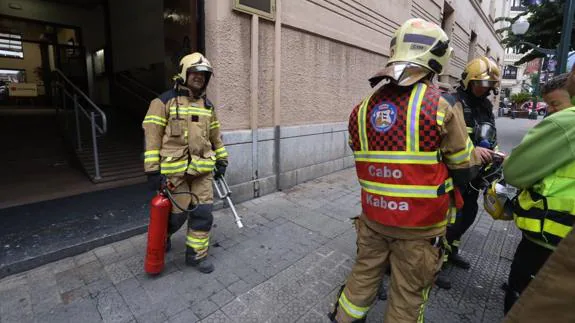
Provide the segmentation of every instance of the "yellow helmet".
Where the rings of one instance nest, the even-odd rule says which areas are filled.
[[[396,32],[390,43],[390,58],[385,69],[381,71],[369,80],[373,87],[384,78],[390,78],[396,82],[399,86],[408,86],[413,84],[422,79],[431,73],[436,74],[441,74],[447,67],[449,59],[453,50],[449,45],[449,40],[447,34],[436,24],[418,18],[414,18],[406,21]]]
[[[488,214],[490,214],[494,220],[503,220],[508,221],[513,220],[513,215],[505,211],[505,205],[509,200],[505,192],[505,187],[498,182],[499,181],[495,181],[484,191],[484,208]]]
[[[200,53],[196,52],[191,54],[184,56],[180,61],[178,74],[174,77],[176,81],[181,84],[187,84],[187,77],[188,73],[193,72],[206,72],[206,80],[205,85],[207,86],[208,83],[213,71],[210,62]]]
[[[492,59],[485,57],[480,57],[472,60],[468,63],[461,77],[461,82],[464,89],[468,89],[470,82],[486,87],[497,88],[499,85],[501,74],[500,68],[498,66]]]

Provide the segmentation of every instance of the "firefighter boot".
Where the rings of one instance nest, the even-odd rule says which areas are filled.
[[[448,290],[452,288],[450,279],[447,275],[443,275],[439,274],[435,281],[435,285],[442,289]]]
[[[215,268],[211,261],[205,257],[204,257],[200,259],[196,259],[196,254],[193,250],[193,249],[188,247],[186,250],[185,261],[187,266],[195,267],[197,270],[203,273],[209,273],[213,272]]]
[[[461,256],[459,255],[458,250],[458,246],[451,245],[451,252],[449,255],[448,260],[455,266],[466,270],[470,268],[470,262],[465,259]]]

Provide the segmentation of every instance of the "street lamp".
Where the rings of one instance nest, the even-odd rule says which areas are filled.
[[[567,0],[565,4],[562,28],[560,41],[557,49],[549,49],[541,48],[534,44],[529,42],[520,41],[519,44],[526,45],[535,51],[547,55],[553,55],[557,57],[558,66],[555,70],[556,75],[566,72],[568,55],[571,42],[571,35],[573,28],[573,22],[575,14],[575,0]],[[529,27],[529,22],[523,19],[517,21],[511,26],[511,30],[514,35],[520,36],[525,34]]]

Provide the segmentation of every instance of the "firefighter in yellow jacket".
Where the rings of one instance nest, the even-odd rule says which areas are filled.
[[[173,234],[188,220],[188,226],[186,246],[186,264],[195,267],[204,274],[214,271],[214,265],[206,258],[209,245],[209,236],[213,220],[212,210],[213,204],[213,178],[225,175],[228,154],[221,139],[220,126],[214,106],[205,96],[205,90],[212,74],[212,68],[208,60],[201,53],[194,53],[181,58],[179,73],[175,78],[176,82],[174,88],[164,93],[152,101],[143,123],[145,134],[145,171],[152,189],[157,190],[164,180],[173,193],[183,193],[173,195],[175,202],[169,219],[168,236]],[[192,212],[185,211],[192,202],[197,203],[197,208]],[[200,201],[192,201],[193,195],[185,193],[193,193]],[[168,237],[167,250],[171,249],[171,241]]]
[[[391,57],[385,69],[370,79],[372,86],[383,84],[354,109],[349,120],[350,144],[354,154],[357,173],[361,187],[362,215],[356,220],[357,240],[357,257],[351,273],[340,293],[330,320],[337,323],[363,322],[380,286],[386,263],[391,264],[391,281],[384,322],[422,322],[425,306],[431,287],[443,261],[443,248],[447,222],[456,207],[460,207],[461,198],[455,187],[464,187],[474,175],[477,162],[461,110],[452,108],[458,103],[448,94],[442,93],[431,82],[433,77],[446,69],[452,50],[447,36],[439,26],[420,19],[410,19],[397,30],[391,41]]]

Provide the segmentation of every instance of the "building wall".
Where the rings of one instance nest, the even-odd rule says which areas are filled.
[[[366,0],[362,1],[306,0],[279,0],[281,20],[281,50],[279,75],[274,74],[276,38],[274,32],[274,23],[260,18],[258,28],[258,76],[257,135],[251,136],[251,43],[252,23],[250,15],[233,11],[231,1],[206,1],[206,54],[214,66],[215,74],[208,89],[208,96],[216,105],[230,153],[229,182],[235,186],[236,197],[249,198],[254,194],[254,171],[258,170],[259,195],[276,190],[277,162],[280,176],[279,187],[284,188],[353,165],[353,158],[347,144],[347,119],[352,108],[370,93],[368,78],[384,67],[389,55],[389,43],[396,28],[410,17],[419,17],[441,24],[443,19],[444,0]],[[447,72],[450,82],[456,82],[468,59],[471,31],[477,35],[476,47],[472,50],[473,56],[484,55],[488,47],[491,56],[503,63],[504,52],[495,34],[494,19],[507,8],[498,1],[459,0],[446,0],[455,10],[451,24],[452,44],[456,52]],[[274,78],[278,76],[281,81],[279,115],[274,117]],[[252,157],[253,142],[256,146],[258,159],[254,161]],[[274,133],[274,126],[279,130],[279,139]]]

